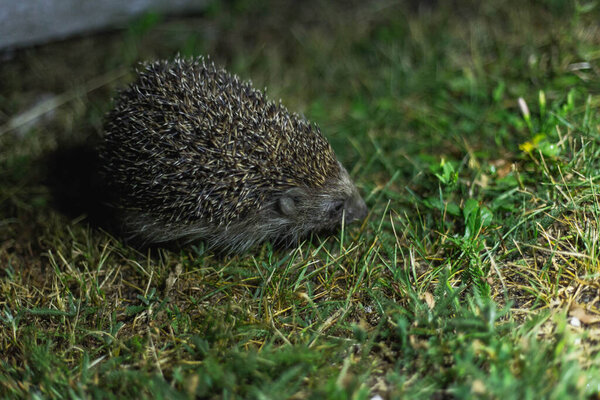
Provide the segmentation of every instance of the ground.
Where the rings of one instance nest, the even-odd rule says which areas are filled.
[[[599,398],[600,268],[599,258],[600,100],[600,5],[595,1],[563,2],[554,0],[526,2],[508,1],[307,2],[275,3],[237,1],[211,4],[202,15],[173,19],[150,13],[120,29],[3,54],[0,74],[0,398],[165,398],[350,399],[393,398]],[[206,55],[245,79],[319,125],[371,208],[368,219],[328,238],[314,238],[291,249],[273,249],[268,243],[240,256],[217,256],[199,244],[182,247],[141,249],[128,244],[110,229],[95,191],[96,147],[113,94],[132,79],[132,70],[139,61],[177,55]]]

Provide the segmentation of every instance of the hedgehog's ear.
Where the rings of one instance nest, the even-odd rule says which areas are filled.
[[[278,208],[280,213],[286,216],[292,216],[297,214],[297,207],[303,194],[304,194],[301,188],[292,188],[283,193],[278,202]]]
[[[284,195],[280,197],[278,207],[279,205],[279,210],[283,215],[288,216],[294,215],[296,212],[296,207],[295,202],[293,198],[285,195]]]

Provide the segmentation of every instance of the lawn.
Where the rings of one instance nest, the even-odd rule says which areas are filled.
[[[121,29],[6,53],[0,67],[0,398],[122,398],[325,399],[600,398],[600,4],[596,1],[429,1],[391,2],[214,2],[199,16],[174,18],[149,13]],[[199,243],[179,248],[141,248],[131,246],[115,233],[97,201],[95,148],[113,95],[132,80],[137,61],[204,54],[289,107],[317,123],[354,180],[371,210],[367,219],[329,237],[316,237],[289,249],[274,248],[268,243],[240,255],[218,256]]]

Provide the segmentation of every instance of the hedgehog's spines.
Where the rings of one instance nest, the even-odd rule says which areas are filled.
[[[117,206],[127,214],[126,225],[149,240],[170,240],[178,237],[207,236],[207,229],[229,231],[259,223],[256,216],[277,205],[273,201],[290,188],[301,187],[310,199],[310,193],[328,190],[327,185],[340,181],[344,171],[316,124],[312,124],[296,113],[290,113],[281,102],[273,102],[248,82],[216,66],[209,57],[185,58],[177,57],[173,62],[157,61],[144,63],[139,66],[137,79],[126,89],[119,92],[114,109],[108,114],[105,127],[105,140],[101,153],[108,182],[118,201]],[[266,223],[263,228],[274,235],[278,228],[268,228]],[[355,189],[349,181],[347,193]],[[209,241],[219,236],[215,233]],[[239,243],[233,247],[245,247]]]

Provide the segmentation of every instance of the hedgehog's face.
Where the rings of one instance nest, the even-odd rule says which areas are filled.
[[[323,189],[316,189],[298,187],[289,189],[281,195],[275,205],[276,211],[280,217],[288,222],[288,232],[283,235],[295,240],[307,236],[310,232],[331,231],[338,229],[343,223],[346,225],[365,218],[368,211],[367,207],[344,168],[340,166],[340,177],[327,183]]]

